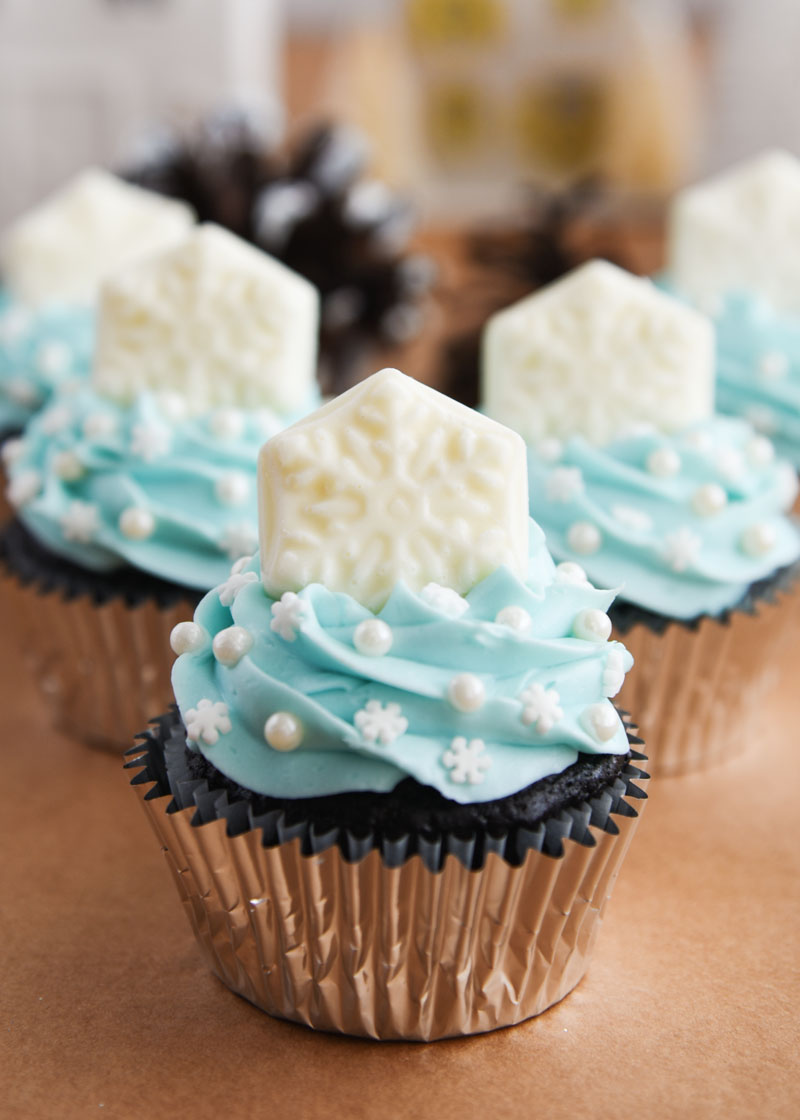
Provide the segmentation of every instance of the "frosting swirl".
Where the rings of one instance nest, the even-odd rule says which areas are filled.
[[[257,547],[256,464],[260,444],[292,420],[267,411],[218,410],[198,417],[184,417],[182,397],[172,394],[143,394],[129,407],[119,406],[85,386],[73,392],[61,392],[29,423],[23,438],[6,445],[4,451],[9,477],[8,496],[26,527],[50,550],[86,568],[105,572],[126,564],[192,589],[207,590],[225,578],[232,560]]]
[[[318,583],[274,601],[263,589],[257,559],[235,566],[230,578],[200,601],[193,623],[183,623],[173,633],[175,694],[192,744],[229,778],[254,791],[280,797],[316,796],[357,790],[388,791],[408,775],[457,802],[485,801],[508,795],[575,762],[579,753],[623,754],[629,749],[621,720],[607,698],[616,694],[633,659],[621,644],[606,641],[611,626],[605,613],[615,593],[592,588],[579,571],[557,571],[546,549],[541,529],[530,523],[531,564],[525,582],[500,567],[463,597],[432,584],[417,594],[399,582],[384,606],[375,615],[346,594],[330,592]]]
[[[94,338],[94,312],[87,307],[63,304],[50,304],[38,309],[30,308],[14,298],[6,291],[0,290],[0,433],[21,430],[33,414],[46,404],[57,387],[78,377],[86,378],[90,369]]]
[[[754,582],[799,559],[800,532],[783,513],[791,507],[798,488],[791,464],[775,460],[773,445],[742,420],[717,416],[673,436],[644,430],[599,449],[576,436],[562,445],[554,440],[529,451],[530,514],[544,527],[549,548],[557,559],[579,561],[596,584],[621,583],[620,599],[671,617],[691,619],[705,613],[716,614],[736,604]]]

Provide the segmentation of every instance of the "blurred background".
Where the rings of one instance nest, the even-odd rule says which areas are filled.
[[[0,228],[88,164],[101,164],[151,188],[189,198],[205,218],[223,222],[309,275],[324,291],[325,376],[337,389],[380,360],[396,358],[424,380],[449,380],[455,395],[470,398],[476,328],[491,310],[595,254],[644,273],[659,266],[663,205],[677,187],[772,145],[800,152],[800,121],[793,99],[800,28],[798,0],[483,0],[44,0],[0,0]]]

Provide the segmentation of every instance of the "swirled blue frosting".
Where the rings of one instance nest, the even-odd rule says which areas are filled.
[[[800,558],[800,532],[784,512],[791,507],[798,488],[791,464],[775,459],[773,445],[742,420],[717,416],[671,437],[651,430],[630,435],[600,449],[579,438],[529,451],[530,510],[545,532],[549,549],[557,559],[578,561],[594,583],[621,585],[620,599],[674,618],[691,619],[703,614],[716,615],[740,601],[750,585]]]
[[[467,593],[456,616],[449,606],[397,584],[385,606],[374,615],[345,593],[334,593],[317,584],[275,602],[262,588],[257,557],[200,601],[188,650],[177,658],[173,671],[174,693],[194,746],[230,779],[253,791],[280,797],[313,796],[360,790],[388,791],[408,775],[458,802],[478,802],[506,796],[573,764],[581,753],[626,753],[626,733],[608,698],[618,690],[633,659],[620,643],[572,636],[577,615],[584,610],[606,611],[615,594],[561,578],[545,548],[542,530],[530,523],[531,563],[525,583],[501,567]],[[376,617],[390,629],[392,646],[381,657],[359,653],[356,627]],[[269,743],[267,721],[277,712],[287,713],[302,730],[294,749],[275,749]],[[465,673],[479,680],[484,698],[475,710],[460,711],[450,699],[452,681]],[[509,605],[526,611],[530,624],[523,632],[495,619]],[[601,741],[586,715],[599,712],[610,727]],[[238,639],[240,656],[226,657],[224,644],[231,633]]]
[[[77,378],[86,378],[90,368],[94,339],[94,312],[88,307],[54,304],[33,310],[18,301],[0,288],[0,433],[14,432],[22,429],[32,415],[45,405],[59,385]]]
[[[203,592],[226,578],[232,559],[251,553],[257,544],[256,467],[260,444],[297,417],[279,417],[267,410],[246,412],[226,409],[194,418],[181,417],[181,400],[173,395],[142,394],[131,407],[121,407],[85,387],[55,394],[49,406],[32,419],[22,438],[4,449],[9,477],[7,493],[22,522],[39,541],[56,554],[91,570],[108,571],[125,565]]]

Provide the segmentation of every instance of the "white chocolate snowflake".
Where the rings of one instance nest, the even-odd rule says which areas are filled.
[[[402,713],[399,703],[389,702],[384,706],[377,700],[369,700],[364,708],[355,713],[354,722],[365,742],[372,744],[389,745],[406,732],[409,723]]]
[[[146,462],[152,462],[167,455],[171,448],[172,440],[170,430],[162,425],[141,423],[133,426],[131,434],[130,450],[132,454]]]
[[[451,588],[442,586],[432,581],[420,590],[420,598],[436,611],[452,619],[460,618],[469,608],[468,601]]]
[[[296,593],[287,592],[282,595],[280,600],[272,604],[271,610],[272,616],[270,627],[286,641],[294,641],[307,615],[307,605]]]
[[[544,735],[549,732],[564,715],[563,710],[560,705],[560,695],[554,688],[547,689],[541,684],[534,682],[521,692],[518,698],[523,706],[520,718],[525,725],[533,725],[537,733]]]
[[[82,543],[88,543],[92,541],[99,526],[99,512],[98,507],[90,503],[79,500],[72,500],[60,522],[64,539]]]
[[[259,461],[261,505],[263,580],[270,595],[319,582],[331,589],[345,591],[372,610],[380,608],[399,579],[416,591],[433,581],[463,594],[503,563],[521,577],[527,569],[528,533],[527,474],[525,447],[515,434],[395,370],[382,370],[263,445]]]
[[[452,739],[449,749],[444,752],[441,760],[444,766],[450,771],[449,778],[452,782],[459,784],[479,784],[483,782],[485,772],[491,765],[491,757],[485,753],[485,742],[480,739],[467,740],[464,736],[459,736]]]
[[[259,580],[255,572],[240,571],[236,572],[232,572],[225,582],[218,587],[218,594],[221,605],[228,607],[232,605],[236,598],[243,588]]]
[[[581,470],[576,467],[557,467],[550,472],[545,483],[546,499],[551,502],[565,503],[573,501],[585,492],[584,480]]]
[[[683,526],[666,535],[662,545],[661,552],[662,559],[674,572],[679,573],[689,570],[694,564],[702,546],[702,539],[687,526]]]
[[[220,736],[229,733],[232,725],[230,720],[228,705],[221,701],[214,702],[206,698],[199,701],[196,708],[189,709],[185,715],[187,735],[190,740],[212,746],[218,742]]]

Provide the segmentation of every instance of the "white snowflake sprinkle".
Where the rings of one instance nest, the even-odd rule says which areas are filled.
[[[99,526],[99,512],[97,506],[80,500],[72,500],[69,505],[66,512],[59,522],[65,539],[82,543],[88,543],[92,541]]]
[[[198,703],[196,708],[191,708],[186,712],[185,719],[187,734],[188,738],[195,742],[201,741],[210,746],[216,744],[221,734],[227,734],[231,729],[228,706],[222,701],[213,702],[209,699],[201,699]]]
[[[585,489],[582,473],[578,467],[558,467],[551,471],[546,480],[546,496],[548,501],[565,503],[573,501],[584,493]]]
[[[424,602],[433,609],[452,619],[456,619],[462,616],[469,608],[469,602],[453,589],[431,582],[426,585],[419,593]]]
[[[132,454],[146,462],[152,462],[167,455],[171,448],[171,434],[167,428],[159,425],[139,423],[133,426],[131,434],[130,450]]]
[[[443,753],[441,760],[444,766],[450,770],[449,778],[452,782],[460,784],[481,784],[484,779],[484,773],[491,765],[491,758],[485,752],[485,742],[480,739],[473,739],[468,741],[465,737],[460,736],[452,739],[449,749]]]
[[[611,506],[611,516],[621,527],[630,531],[646,533],[653,528],[653,518],[645,511],[630,506],[620,505]]]
[[[355,713],[354,722],[362,737],[366,742],[372,744],[389,745],[406,732],[408,725],[407,719],[402,716],[402,711],[399,704],[392,702],[387,703],[385,707],[377,700],[369,700],[363,709]]]
[[[295,592],[285,592],[279,601],[273,603],[271,610],[272,618],[270,625],[272,630],[277,633],[286,641],[294,641],[307,614],[307,605]],[[254,575],[256,573],[245,573]]]
[[[66,372],[71,367],[71,350],[65,343],[54,340],[43,344],[37,350],[35,360],[37,368],[48,377],[55,377]]]
[[[62,431],[70,425],[72,421],[72,410],[65,405],[57,405],[46,410],[41,416],[39,420],[41,431],[48,435],[54,435]]]
[[[219,548],[229,556],[231,560],[235,560],[247,554],[253,555],[258,546],[258,534],[255,528],[247,524],[237,524],[226,527],[219,539]]]
[[[244,572],[241,571],[231,574],[225,582],[217,588],[221,605],[228,607],[232,605],[238,595],[244,587],[258,580],[258,576],[253,572]]]
[[[523,703],[523,709],[520,718],[525,725],[533,724],[536,731],[540,734],[547,734],[564,715],[560,702],[559,693],[554,689],[547,689],[539,683],[533,683],[521,692],[518,698]]]
[[[723,479],[728,482],[735,482],[742,476],[745,464],[743,455],[738,449],[731,447],[723,447],[718,450],[713,459],[714,468]]]
[[[702,539],[686,525],[666,535],[661,550],[662,559],[674,572],[678,573],[686,571],[692,567],[702,546]]]
[[[603,692],[606,697],[614,697],[621,689],[625,679],[624,660],[622,650],[615,648],[610,648],[603,673]]]
[[[32,469],[22,471],[11,479],[6,490],[6,495],[9,501],[15,508],[19,508],[27,504],[39,495],[42,487],[42,479],[39,472]]]

